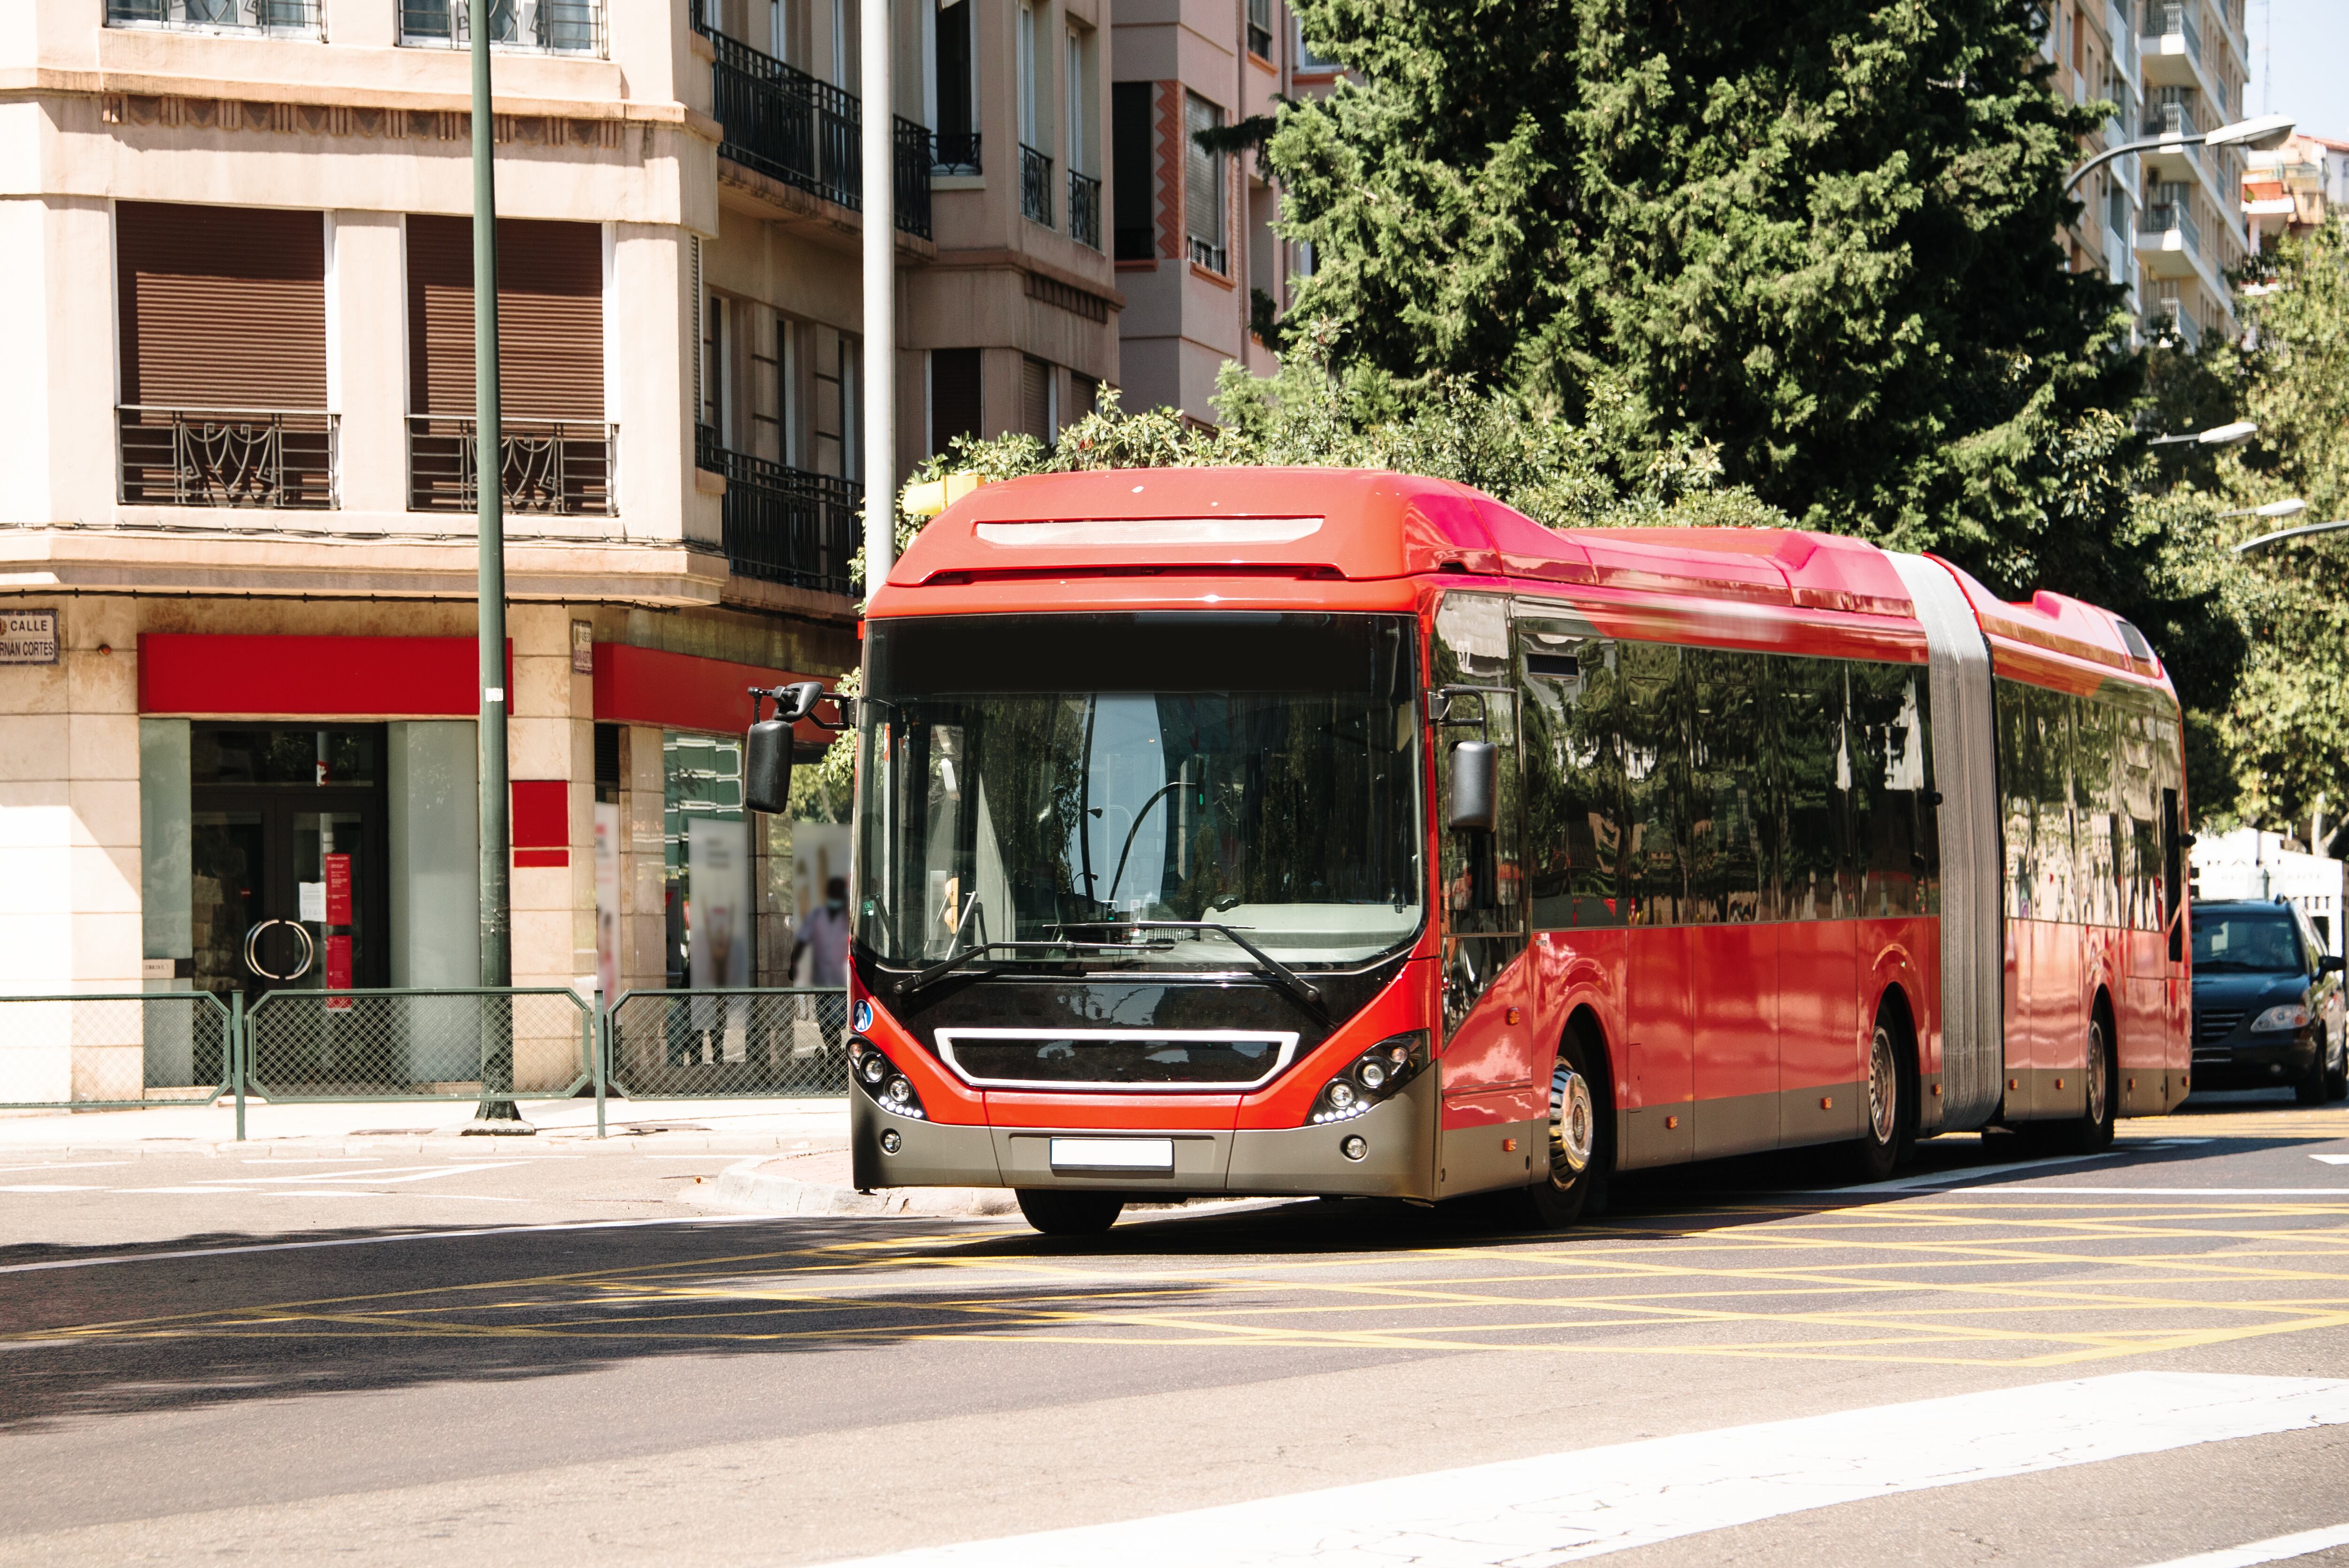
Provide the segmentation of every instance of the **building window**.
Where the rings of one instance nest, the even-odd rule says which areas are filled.
[[[1184,149],[1185,231],[1189,260],[1220,275],[1229,273],[1226,235],[1226,155],[1210,152],[1198,143],[1199,132],[1222,129],[1224,111],[1195,94],[1187,94]]]
[[[1250,53],[1268,62],[1272,56],[1271,0],[1247,0],[1247,43]]]
[[[502,491],[512,511],[608,513],[615,510],[611,484],[616,431],[605,419],[603,238],[599,224],[502,219],[497,225]],[[471,511],[475,507],[472,224],[468,217],[410,214],[406,228],[410,409],[409,423],[409,510]],[[722,381],[723,362],[711,355],[704,360],[704,387]]]
[[[1053,366],[1031,356],[1023,356],[1021,389],[1021,430],[1049,447],[1056,440],[1058,432],[1057,386]]]
[[[121,401],[118,412],[119,500],[132,505],[326,508],[335,506],[336,418],[327,409],[325,217],[319,212],[123,201],[114,210]]]
[[[322,36],[320,0],[106,0],[106,26],[117,27],[160,27],[178,30],[261,34],[266,36],[316,38]]]
[[[981,169],[978,135],[975,112],[974,58],[971,42],[973,0],[950,0],[936,10],[934,26],[937,123],[936,131],[935,167],[939,173],[978,174]]]
[[[530,51],[601,56],[605,52],[601,0],[492,0],[489,11],[491,39],[495,46]],[[399,0],[399,43],[404,46],[465,48],[471,46],[471,6],[467,0]],[[258,0],[263,4],[275,4],[278,0]]]
[[[1301,19],[1296,22],[1295,45],[1295,69],[1301,73],[1333,71],[1340,68],[1338,62],[1317,50],[1304,36]]]
[[[1112,88],[1112,154],[1113,179],[1113,253],[1118,261],[1149,262],[1154,259],[1156,236],[1153,214],[1154,192],[1154,141],[1152,100],[1154,84],[1146,81],[1113,82]]]
[[[929,443],[933,454],[947,453],[955,436],[979,437],[982,419],[981,350],[974,349],[934,349],[929,356]]]

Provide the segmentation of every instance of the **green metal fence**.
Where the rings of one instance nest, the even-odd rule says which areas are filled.
[[[839,987],[630,991],[602,1013],[567,987],[515,987],[421,990],[278,990],[246,1006],[242,995],[187,991],[0,996],[0,1109],[113,1109],[235,1101],[237,1138],[244,1138],[247,1098],[272,1103],[554,1100],[594,1093],[600,1137],[607,1090],[636,1099],[844,1097],[846,995]]]
[[[120,1109],[171,1105],[204,1106],[235,1091],[240,1008],[206,990],[0,995],[0,1109]]]
[[[721,990],[644,990],[624,993],[605,1014],[605,1037],[612,1085],[630,1099],[845,1096],[848,1085],[844,1051],[847,1006],[843,989],[739,988]]]

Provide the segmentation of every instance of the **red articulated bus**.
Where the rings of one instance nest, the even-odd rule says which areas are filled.
[[[851,994],[854,1161],[858,1184],[1009,1186],[1040,1230],[1098,1231],[1129,1201],[1185,1194],[1517,1195],[1537,1222],[1568,1222],[1613,1172],[1804,1144],[1849,1143],[1857,1175],[1888,1175],[1922,1135],[2029,1123],[2084,1150],[2109,1140],[2114,1116],[2165,1113],[2187,1094],[2189,1061],[2180,713],[2159,661],[2136,628],[2097,607],[2047,593],[2010,604],[1947,563],[1829,535],[1748,530],[1551,531],[1460,484],[1375,471],[1195,469],[1041,476],[979,489],[933,521],[870,603],[860,703]]]

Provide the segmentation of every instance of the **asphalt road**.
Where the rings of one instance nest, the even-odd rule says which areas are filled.
[[[1434,1505],[1504,1513],[1512,1499],[1609,1473],[1793,1472],[1811,1442],[1880,1480],[1880,1495],[1757,1506],[1699,1487],[1661,1513],[1681,1534],[1614,1553],[1618,1563],[2021,1563],[2134,1568],[2349,1520],[2349,1108],[2294,1109],[2286,1096],[2224,1096],[2125,1130],[2112,1156],[2023,1161],[2005,1139],[1937,1140],[1895,1183],[1851,1191],[1816,1156],[1755,1159],[1620,1186],[1611,1212],[1561,1236],[1526,1236],[1464,1213],[1363,1202],[1228,1205],[1143,1212],[1081,1245],[1042,1240],[1015,1222],[750,1218],[710,1213],[692,1201],[730,1158],[455,1150],[422,1155],[18,1157],[0,1181],[0,1563],[816,1563],[1072,1526],[1068,1561],[1237,1561],[1231,1529],[1269,1533]],[[2212,1391],[2337,1404],[2213,1439],[2208,1414],[2161,1415]],[[1575,1540],[1547,1523],[1533,1554],[1474,1544],[1377,1561],[1552,1562]],[[2038,1460],[1962,1468],[2077,1408],[2085,1426]],[[1267,1513],[1188,1523],[1158,1516],[1261,1500]],[[968,1561],[1046,1561],[1021,1544],[971,1549]],[[1413,1479],[1499,1461],[1530,1461],[1493,1476]],[[1963,1471],[1923,1479],[1937,1442]],[[2293,1561],[2349,1565],[2344,1543]]]

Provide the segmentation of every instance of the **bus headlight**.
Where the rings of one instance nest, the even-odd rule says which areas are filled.
[[[1413,1031],[1386,1038],[1361,1054],[1327,1082],[1314,1101],[1308,1125],[1320,1125],[1355,1119],[1394,1095],[1424,1068],[1428,1057],[1426,1031]]]
[[[926,1114],[909,1078],[882,1052],[864,1038],[851,1038],[848,1048],[852,1079],[884,1110],[912,1119],[926,1119]]]
[[[2304,1003],[2292,1003],[2268,1008],[2256,1016],[2251,1026],[2251,1032],[2271,1032],[2294,1030],[2307,1026],[2312,1016]]]

